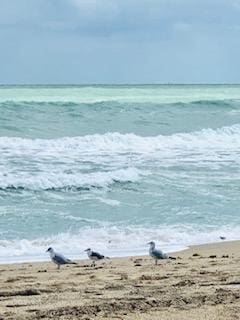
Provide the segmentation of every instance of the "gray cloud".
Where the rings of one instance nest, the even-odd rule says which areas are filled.
[[[0,40],[1,45],[0,56],[1,66],[0,83],[78,83],[97,82],[103,83],[138,82],[240,82],[240,77],[238,73],[240,48],[239,41],[240,25],[239,20],[240,2],[235,0],[135,0],[10,0],[0,0]]]

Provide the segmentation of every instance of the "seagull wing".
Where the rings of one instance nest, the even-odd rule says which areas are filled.
[[[69,263],[69,259],[66,259],[63,255],[56,253],[54,257],[52,258],[55,263],[60,264],[65,264]]]
[[[160,250],[154,249],[152,253],[152,255],[158,259],[166,259],[169,257],[167,255]]]
[[[96,258],[100,260],[100,259],[104,259],[104,255],[102,255],[97,252],[92,252],[91,256]]]

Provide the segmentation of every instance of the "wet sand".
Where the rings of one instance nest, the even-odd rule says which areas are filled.
[[[163,262],[156,267],[151,257],[134,257],[113,259],[98,263],[96,267],[91,267],[89,261],[79,261],[77,265],[63,266],[59,272],[52,263],[35,263],[4,265],[0,265],[0,320],[55,319],[68,320],[83,319],[124,319],[128,320],[139,319],[184,320],[203,319],[219,320],[240,319],[240,241],[234,241],[193,247],[187,250],[173,254],[177,259]]]

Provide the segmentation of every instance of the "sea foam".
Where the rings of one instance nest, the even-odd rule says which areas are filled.
[[[229,161],[237,166],[240,162],[238,151],[240,147],[240,125],[237,124],[229,127],[224,127],[216,130],[206,129],[190,133],[180,133],[168,136],[143,137],[132,134],[109,133],[101,135],[97,134],[80,137],[67,137],[59,139],[28,139],[4,137],[0,138],[1,165],[0,182],[0,188],[23,188],[35,190],[42,189],[64,189],[91,187],[106,187],[117,182],[135,182],[145,176],[156,172],[156,168],[161,168],[179,165],[185,166],[190,164],[196,167],[207,166],[211,168],[218,166],[228,165]]]
[[[179,251],[185,249],[190,245],[208,243],[221,241],[219,236],[225,236],[227,240],[235,240],[239,238],[240,227],[231,227],[225,226],[218,230],[209,226],[204,231],[204,227],[186,225],[170,226],[163,225],[161,228],[128,226],[122,227],[111,226],[110,224],[97,228],[83,228],[77,233],[72,233],[68,232],[50,236],[45,238],[6,240],[0,240],[0,263],[9,262],[37,261],[42,260],[48,260],[48,256],[45,252],[48,247],[51,246],[72,258],[79,259],[87,259],[84,249],[90,247],[103,253],[111,257],[148,254],[148,249],[147,242],[154,240],[161,249],[167,252]]]

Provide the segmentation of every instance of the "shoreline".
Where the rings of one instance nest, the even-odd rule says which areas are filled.
[[[198,250],[206,252],[212,252],[212,250],[217,250],[217,251],[222,247],[228,250],[229,250],[233,249],[234,251],[236,250],[236,246],[240,245],[240,240],[219,240],[221,241],[208,243],[194,245],[190,245],[187,249],[181,250],[181,253],[188,255],[190,255],[194,250]],[[176,251],[175,254],[176,254],[180,251]],[[239,253],[240,255],[240,252]]]
[[[7,259],[5,262],[0,256],[0,266],[3,265],[9,265],[29,263],[40,263],[49,262],[50,260],[49,255],[47,254],[42,254],[44,255],[30,256],[15,256],[7,257]],[[164,248],[163,251],[170,254],[176,254],[180,252],[184,252],[190,249],[195,247],[199,247],[203,246],[204,247],[211,246],[215,244],[228,243],[228,242],[232,243],[240,241],[240,240],[220,240],[216,242],[211,242],[200,244],[196,244],[182,247],[181,249],[177,250],[174,249],[165,251]],[[106,252],[102,252],[104,253],[104,255],[110,256],[111,259],[122,258],[137,257],[141,257],[147,255],[148,255],[148,248],[146,245],[146,249],[145,252],[131,254],[129,253],[123,254],[123,252],[122,251],[120,255],[116,255],[114,254],[112,255]],[[77,255],[75,254],[71,255],[67,255],[67,253],[63,252],[62,252],[64,255],[73,260],[79,261],[83,261],[87,259],[87,257],[85,253],[83,257],[81,257],[81,254]],[[161,249],[162,249],[158,244],[155,245]]]
[[[78,260],[76,265],[67,265],[58,270],[52,262],[44,262],[9,264],[1,264],[0,269],[0,279],[1,283],[0,298],[0,319],[9,320],[58,319],[63,320],[92,319],[155,320],[159,319],[164,320],[213,320],[237,319],[240,307],[240,277],[239,273],[240,263],[240,241],[227,241],[211,244],[191,246],[189,249],[172,253],[177,259],[173,261],[164,261],[155,267],[153,260],[148,256],[140,256],[116,258],[97,263],[95,269],[89,260]]]

